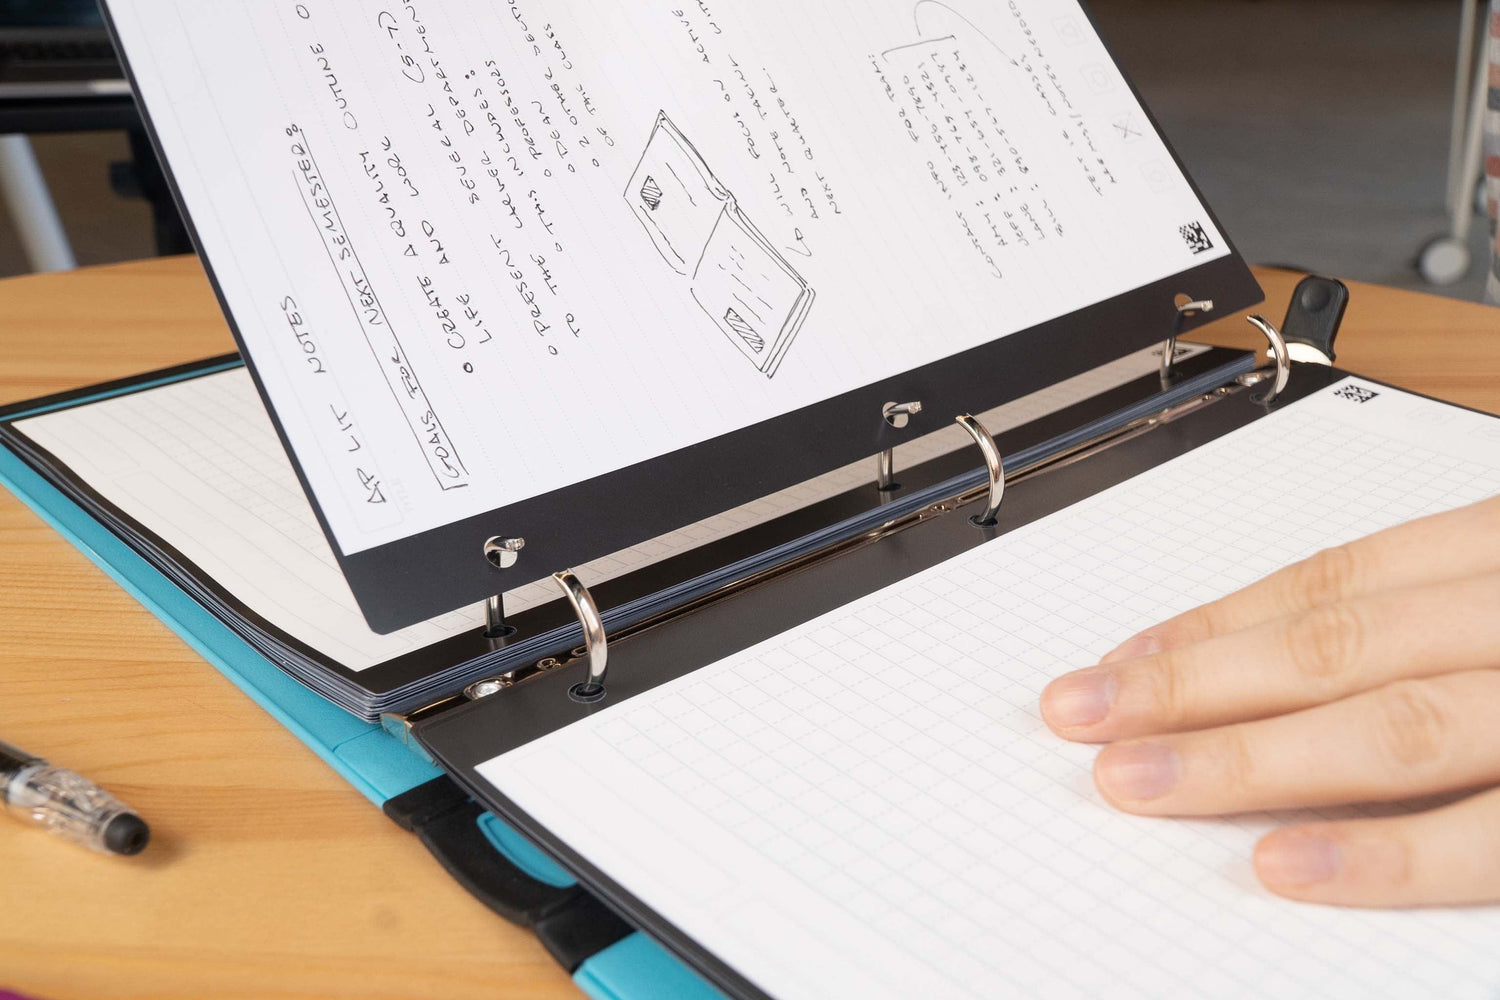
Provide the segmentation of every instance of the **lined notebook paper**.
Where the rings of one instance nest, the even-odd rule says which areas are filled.
[[[366,625],[245,369],[234,369],[19,421],[16,427],[71,469],[79,479],[172,547],[262,618],[352,670],[363,670],[484,624],[483,606],[470,607],[382,636]],[[592,586],[873,481],[873,460],[836,471],[577,568],[580,577]],[[1148,349],[987,412],[982,418],[995,433],[1038,418],[1156,370],[1160,356]],[[896,449],[900,469],[966,446],[968,438],[956,427],[917,439]],[[560,596],[549,580],[514,589],[505,595],[507,613],[515,614]],[[1180,345],[1193,355],[1207,349],[1199,345]]]
[[[1036,708],[1042,686],[1063,672],[1087,665],[1138,629],[1222,595],[1322,548],[1410,519],[1500,493],[1500,420],[1351,379],[1087,500],[777,637],[486,763],[479,771],[514,802],[632,894],[771,996],[789,1000],[831,997],[1159,996],[1495,997],[1500,990],[1500,907],[1396,912],[1349,910],[1286,902],[1258,887],[1249,864],[1253,842],[1274,824],[1310,814],[1188,821],[1131,817],[1107,808],[1091,784],[1092,750],[1048,733]]]

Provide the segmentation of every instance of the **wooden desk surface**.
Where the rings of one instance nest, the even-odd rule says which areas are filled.
[[[492,915],[451,881],[425,851],[17,501],[0,493],[0,736],[102,782],[142,812],[156,831],[152,847],[136,860],[96,856],[7,821],[0,828],[0,986],[55,1000],[76,997],[577,997],[576,989],[532,938]],[[0,402],[9,402],[233,350],[232,343],[197,262],[187,258],[0,281]],[[1500,413],[1500,310],[1357,284],[1339,346],[1340,365],[1414,389]],[[1236,346],[1254,346],[1257,334],[1239,318],[1227,318],[1197,337]],[[1265,270],[1266,314],[1279,321],[1297,276]]]

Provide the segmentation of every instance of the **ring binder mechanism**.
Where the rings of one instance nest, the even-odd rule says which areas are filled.
[[[1164,389],[1170,385],[1175,359],[1177,342],[1184,321],[1193,314],[1212,312],[1214,308],[1214,301],[1209,299],[1183,301],[1178,305],[1171,334],[1163,344],[1160,369],[1160,378]]]
[[[1002,455],[993,437],[976,418],[969,414],[957,416],[956,421],[974,440],[985,460],[989,479],[987,508],[983,514],[970,517],[972,523],[980,527],[993,527],[997,522],[997,514],[1003,502],[1005,487],[1005,473]]]
[[[919,400],[904,403],[888,402],[882,407],[882,417],[891,426],[897,429],[903,429],[908,425],[911,416],[922,412],[922,404]],[[877,457],[877,489],[883,493],[891,492],[900,487],[894,480],[894,447],[881,451]]]
[[[1259,403],[1269,405],[1284,391],[1290,379],[1291,371],[1291,361],[1288,346],[1280,331],[1260,315],[1250,315],[1246,319],[1264,334],[1270,345],[1268,352],[1274,360],[1275,366],[1274,378],[1271,388],[1255,400]]]
[[[571,573],[555,575],[585,631],[585,645],[524,663],[468,684],[458,696],[446,698],[404,713],[385,712],[380,719],[388,732],[427,760],[427,754],[410,736],[412,725],[432,719],[461,704],[485,699],[589,657],[593,699],[572,698],[588,704],[602,699],[607,645],[601,618],[588,590]],[[1234,394],[1235,389],[1246,390],[1269,377],[1265,369],[1239,375],[1227,374],[1205,391],[1188,391],[1186,384],[1174,388],[1178,400],[1145,410],[1130,420],[1081,439],[1039,461],[1029,460],[1024,450],[1012,456],[1013,478],[1026,478],[1102,451]],[[992,535],[1004,494],[1006,474],[1001,450],[988,430],[970,414],[955,419],[975,441],[985,458],[986,475],[974,484],[883,525],[876,533],[883,538],[940,513],[969,505],[983,492],[989,497],[985,513],[969,519]],[[790,561],[770,572],[754,575],[711,591],[711,598],[718,601],[742,589],[746,583],[760,582],[844,551],[849,543],[843,541]],[[615,628],[616,638],[638,634],[644,628],[655,628],[704,604],[699,597],[640,621]],[[895,428],[909,424],[909,416],[922,411],[920,402],[885,405],[883,414]],[[502,548],[511,565],[523,541],[508,549],[498,537],[485,547],[487,552]],[[589,685],[575,684],[574,690]]]
[[[578,618],[583,630],[584,644],[589,664],[588,678],[569,689],[569,697],[583,703],[593,703],[602,700],[606,694],[605,683],[607,660],[607,639],[600,612],[591,594],[571,570],[553,574],[552,579],[560,586]]]
[[[518,562],[520,551],[525,547],[525,539],[517,537],[511,538],[496,536],[487,540],[483,547],[485,558],[498,569],[509,569]],[[486,602],[486,627],[484,633],[485,638],[508,638],[516,633],[516,628],[507,624],[504,609],[503,595],[498,593],[489,597]]]
[[[508,677],[495,677],[478,681],[465,688],[464,695],[468,700],[476,700],[493,695],[513,685],[515,681]]]
[[[555,669],[563,665],[563,660],[556,657],[544,657],[532,663],[519,666],[509,671],[471,683],[462,690],[462,699],[469,701],[478,700],[500,692],[538,675]],[[407,719],[418,718],[435,711],[441,711],[453,704],[448,698],[408,714]]]

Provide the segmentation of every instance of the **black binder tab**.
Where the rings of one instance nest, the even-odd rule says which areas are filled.
[[[1309,274],[1294,289],[1281,330],[1287,343],[1292,361],[1329,365],[1335,361],[1334,343],[1350,297],[1348,287],[1338,280]]]

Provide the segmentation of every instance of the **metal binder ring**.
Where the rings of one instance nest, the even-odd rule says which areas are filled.
[[[971,517],[971,522],[983,528],[996,525],[996,516],[1002,504],[1005,490],[1005,474],[1002,455],[992,435],[971,414],[957,416],[956,421],[973,439],[983,455],[988,470],[989,480],[988,504],[984,514]]]
[[[882,416],[886,423],[895,429],[904,429],[908,426],[911,416],[921,413],[923,408],[921,401],[910,401],[905,403],[891,402],[885,403],[882,408]],[[883,449],[877,456],[877,473],[876,482],[877,488],[882,494],[893,492],[901,487],[895,482],[894,461],[894,447]]]
[[[574,700],[587,703],[597,702],[604,697],[607,660],[607,639],[601,616],[592,595],[571,570],[553,574],[553,579],[562,589],[582,625],[589,664],[588,679],[573,686],[569,693]]]
[[[1198,312],[1212,312],[1214,308],[1213,300],[1204,299],[1185,302],[1178,306],[1171,334],[1163,344],[1160,368],[1160,379],[1165,384],[1169,382],[1175,359],[1176,346],[1183,322],[1188,316]]]
[[[1276,371],[1274,381],[1271,388],[1256,401],[1264,404],[1271,404],[1287,386],[1291,373],[1291,362],[1288,346],[1281,332],[1260,315],[1250,315],[1246,319],[1261,331],[1270,344],[1270,353],[1274,359]]]

